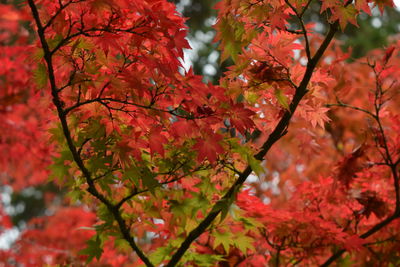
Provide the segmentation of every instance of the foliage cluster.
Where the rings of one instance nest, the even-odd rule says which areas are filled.
[[[400,264],[400,115],[399,111],[400,41],[395,40],[384,49],[371,51],[364,58],[352,59],[350,51],[341,51],[341,42],[333,37],[351,24],[356,25],[358,14],[370,15],[375,6],[382,12],[394,6],[392,0],[268,0],[223,0],[217,3],[216,41],[221,52],[221,63],[230,59],[232,63],[215,84],[203,82],[202,77],[182,68],[183,49],[188,49],[186,20],[176,11],[175,5],[164,0],[28,0],[19,6],[0,4],[0,127],[0,147],[4,154],[0,159],[1,180],[17,191],[32,186],[45,185],[49,180],[62,189],[63,194],[46,193],[47,214],[31,219],[19,238],[9,249],[0,251],[0,259],[7,266],[79,265],[106,266],[327,266],[333,263],[366,265],[395,266]],[[327,29],[325,34],[317,33],[314,23],[305,19],[316,2]],[[6,212],[0,210],[2,233],[13,226]]]

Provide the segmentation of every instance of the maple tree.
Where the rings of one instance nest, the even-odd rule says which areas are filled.
[[[216,84],[202,83],[202,77],[182,68],[183,49],[190,48],[186,38],[185,19],[177,13],[174,5],[164,0],[29,0],[17,7],[9,4],[0,4],[0,62],[0,122],[2,129],[0,146],[7,154],[0,159],[2,181],[16,190],[51,182],[67,191],[61,199],[50,192],[45,198],[49,214],[31,219],[18,240],[7,250],[0,251],[0,259],[7,265],[39,266],[60,264],[104,266],[268,266],[327,266],[335,262],[344,264],[397,265],[400,261],[400,188],[399,181],[400,145],[399,82],[400,69],[399,40],[384,49],[371,51],[365,58],[351,60],[349,51],[343,51],[334,36],[349,24],[357,24],[356,16],[362,12],[369,14],[376,5],[381,11],[394,6],[392,0],[321,1],[320,11],[329,26],[324,36],[315,32],[315,24],[302,20],[313,0],[224,0],[217,3],[218,17],[215,29],[222,61],[229,59],[234,62]],[[1,210],[1,231],[13,227],[9,217]],[[250,176],[257,177],[256,182],[246,182]]]

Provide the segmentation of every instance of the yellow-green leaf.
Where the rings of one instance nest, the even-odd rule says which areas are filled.
[[[275,95],[277,99],[279,104],[287,110],[290,111],[289,107],[288,100],[285,94],[283,94],[282,90],[276,89],[275,90]]]
[[[38,63],[38,65],[36,69],[34,71],[34,80],[37,85],[39,88],[43,88],[46,86],[48,79],[47,69],[44,63]]]
[[[264,170],[262,166],[261,165],[261,161],[258,160],[253,157],[253,156],[249,154],[248,153],[247,158],[248,163],[254,172],[259,176],[263,174],[264,172]]]

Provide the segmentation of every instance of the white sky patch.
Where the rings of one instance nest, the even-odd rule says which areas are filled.
[[[400,0],[394,0],[395,5],[397,10],[400,10]]]
[[[191,49],[184,49],[184,57],[182,61],[182,65],[187,72],[193,65],[194,61],[198,60],[198,52],[211,42],[214,37],[215,33],[211,31],[205,33],[201,31],[197,31],[194,38],[187,37]],[[216,62],[218,58],[218,52],[214,51],[209,56],[209,60],[212,63]],[[214,66],[210,65],[206,70],[206,74],[210,75],[214,75],[217,71]]]
[[[259,181],[259,179],[257,175],[256,176],[254,172],[252,172],[248,177],[246,181],[248,183],[253,183]]]
[[[165,224],[165,221],[162,219],[154,218],[153,221],[155,224]]]
[[[212,65],[211,64],[207,64],[205,65],[203,70],[204,74],[211,76],[215,75],[217,72],[216,68]]]
[[[19,229],[15,227],[11,229],[5,229],[1,235],[0,236],[0,250],[6,250],[10,248],[11,244],[17,240],[19,237],[20,233]],[[11,206],[10,207],[12,190],[10,186],[4,186],[1,190],[0,195],[0,199],[2,207],[3,205],[3,209],[6,213],[10,213],[13,210]],[[0,219],[1,221],[1,216]]]
[[[373,27],[378,28],[380,28],[382,26],[382,22],[380,18],[376,17],[374,18],[373,18],[371,22]]]
[[[179,13],[182,13],[184,9],[184,7],[189,5],[191,4],[191,0],[181,0],[180,2],[176,4],[176,8]]]
[[[212,63],[217,63],[217,61],[219,57],[219,53],[217,51],[213,51],[213,53],[212,51],[208,57],[208,61]]]
[[[182,64],[185,70],[188,71],[192,66],[193,68],[193,61],[196,61],[198,58],[198,54],[197,56],[198,51],[201,47],[201,43],[195,40],[187,38],[190,46],[191,46],[191,49],[183,49],[184,53],[184,57],[182,61]]]
[[[19,238],[20,232],[15,226],[14,228],[4,231],[5,232],[1,235],[0,236],[0,250],[6,250],[10,248],[11,244],[12,244]]]

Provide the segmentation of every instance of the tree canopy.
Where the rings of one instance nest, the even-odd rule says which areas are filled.
[[[400,263],[400,106],[400,56],[398,35],[388,39],[386,47],[354,54],[342,38],[352,25],[358,26],[357,16],[370,16],[374,10],[384,14],[395,6],[391,0],[268,0],[223,0],[216,3],[215,43],[220,54],[220,71],[207,84],[198,71],[183,68],[184,49],[188,49],[186,18],[177,11],[175,4],[164,0],[28,0],[24,2],[0,4],[0,145],[2,152],[0,159],[1,182],[23,197],[44,194],[32,203],[19,237],[5,249],[0,250],[0,260],[7,266],[247,266],[322,266],[337,265],[396,266]],[[0,235],[12,228],[14,223],[7,210],[0,207]],[[200,22],[192,20],[194,27],[202,27]],[[362,28],[353,28],[351,32],[362,32]],[[44,189],[40,191],[26,190],[34,187]],[[33,209],[46,206],[40,213]]]

